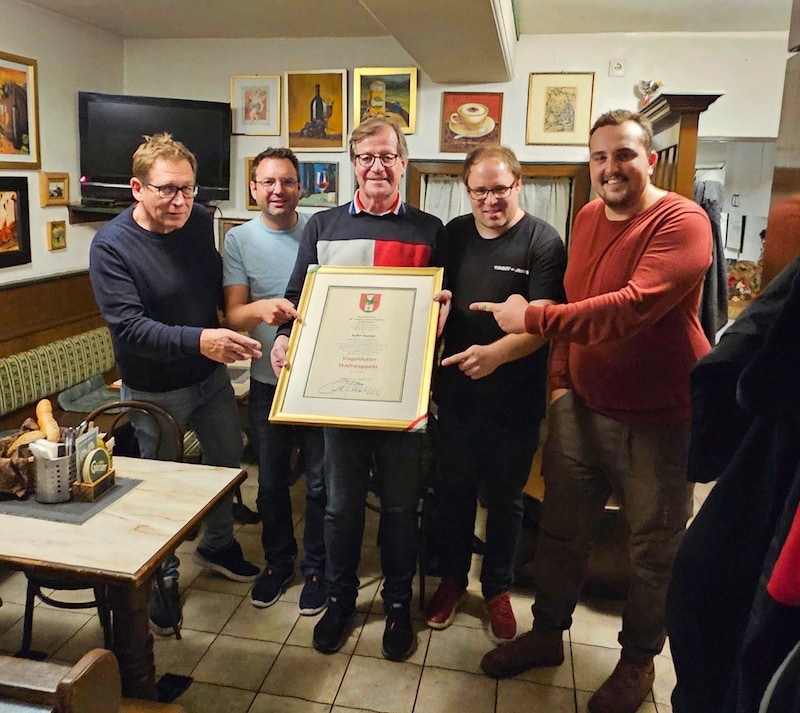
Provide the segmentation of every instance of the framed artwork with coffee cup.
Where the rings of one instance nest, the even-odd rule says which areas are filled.
[[[404,68],[355,68],[354,75],[353,129],[364,120],[373,116],[388,116],[396,120],[406,135],[415,133],[417,81],[418,70],[415,66]]]
[[[585,73],[531,73],[529,79],[529,88],[526,127],[526,145],[588,145],[593,96],[594,72]]]
[[[322,70],[310,72],[286,72],[286,102],[287,147],[296,152],[309,151],[319,152],[345,151],[347,144],[347,70]]]
[[[500,142],[503,96],[501,92],[442,92],[442,110],[440,152],[466,153],[485,142]]]

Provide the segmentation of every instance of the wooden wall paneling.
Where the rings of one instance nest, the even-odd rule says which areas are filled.
[[[0,358],[85,331],[105,324],[100,314],[92,292],[88,271],[46,278],[16,285],[0,287]]]

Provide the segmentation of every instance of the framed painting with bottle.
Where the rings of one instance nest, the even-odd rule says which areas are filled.
[[[355,68],[354,73],[354,101],[353,128],[357,126],[364,120],[373,116],[389,116],[397,121],[405,134],[415,133],[417,82],[418,71],[416,67],[406,67],[404,68]]]
[[[347,96],[347,70],[321,70],[308,72],[286,72],[285,110],[287,131],[287,146],[295,152],[305,152],[345,151],[347,136],[346,106]]]

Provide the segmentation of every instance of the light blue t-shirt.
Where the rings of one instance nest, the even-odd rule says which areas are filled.
[[[298,223],[287,231],[273,231],[266,226],[259,216],[230,230],[225,237],[223,251],[223,286],[246,285],[249,290],[249,301],[283,297],[289,277],[294,266],[302,233],[309,216],[298,212]],[[262,359],[252,360],[251,377],[262,383],[276,384],[277,380],[269,362],[269,352],[272,347],[277,328],[262,322],[250,332],[250,336],[260,341],[263,353]]]

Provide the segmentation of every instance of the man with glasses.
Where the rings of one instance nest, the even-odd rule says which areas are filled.
[[[133,176],[130,183],[135,203],[98,231],[90,247],[90,275],[95,297],[111,332],[119,373],[122,379],[121,398],[154,402],[167,410],[183,429],[194,429],[201,445],[203,464],[231,467],[240,467],[242,440],[237,405],[225,364],[262,355],[259,341],[219,326],[218,311],[222,306],[222,263],[215,246],[211,217],[206,209],[193,203],[197,194],[195,157],[184,145],[165,133],[146,138],[133,155]],[[236,582],[251,582],[258,577],[260,569],[246,560],[233,534],[232,494],[221,501],[206,517],[203,537],[193,556],[198,563]],[[159,635],[170,635],[181,611],[178,589],[178,560],[174,554],[162,565],[166,595],[162,601],[154,587],[149,608],[151,627]],[[158,448],[158,427],[142,414],[130,415],[142,457],[170,460],[178,457],[169,439],[162,439]]]
[[[485,654],[480,665],[488,675],[499,678],[517,675],[531,668],[560,665],[564,660],[563,631],[570,628],[589,557],[594,527],[612,490],[620,495],[630,531],[631,580],[619,637],[622,654],[613,672],[587,702],[590,713],[635,713],[654,682],[654,659],[665,643],[665,604],[673,562],[692,511],[692,486],[686,478],[690,414],[690,373],[698,359],[710,350],[698,318],[698,307],[712,251],[711,227],[703,208],[689,199],[656,187],[650,182],[658,157],[652,146],[652,126],[644,116],[622,109],[600,115],[589,134],[589,165],[592,187],[599,197],[582,208],[575,220],[564,283],[568,304],[552,305],[514,295],[502,303],[478,302],[471,308],[491,312],[505,333],[530,333],[555,340],[550,368],[552,392],[542,470],[546,487],[534,565],[535,594],[533,630]]]
[[[499,302],[516,293],[528,300],[563,301],[562,281],[566,262],[564,245],[553,226],[525,212],[519,205],[522,177],[520,163],[511,149],[486,143],[473,150],[465,160],[462,174],[473,212],[454,219],[447,226],[441,257],[454,298],[444,332],[444,357],[436,376],[435,400],[439,410],[440,501],[441,531],[439,558],[443,580],[426,607],[426,622],[432,629],[448,628],[466,597],[478,492],[488,507],[485,546],[481,570],[482,591],[488,611],[488,634],[496,643],[516,638],[516,624],[509,593],[513,578],[513,566],[522,523],[523,501],[522,490],[528,478],[546,402],[547,341],[539,335],[503,333],[490,314],[471,311],[468,305],[479,300]]]
[[[252,361],[249,399],[250,433],[259,468],[258,510],[262,520],[262,541],[267,565],[251,591],[251,603],[257,607],[268,607],[277,602],[292,580],[297,553],[289,489],[292,482],[291,456],[294,443],[300,442],[306,480],[306,501],[301,569],[305,582],[299,598],[300,614],[315,615],[327,605],[327,591],[324,579],[325,553],[323,526],[326,500],[323,472],[323,438],[322,429],[271,424],[268,418],[278,381],[266,355]],[[226,317],[231,328],[249,331],[266,353],[271,348],[278,326],[298,316],[294,305],[283,297],[308,217],[296,211],[301,192],[298,160],[289,148],[268,148],[254,158],[249,189],[261,212],[258,217],[229,231],[225,238],[223,254]]]
[[[365,506],[373,465],[381,504],[380,542],[384,584],[382,593],[386,618],[382,652],[389,660],[403,660],[413,652],[416,639],[410,622],[411,587],[417,564],[417,512],[421,481],[422,434],[399,432],[325,427],[324,432],[327,503],[325,519],[326,571],[329,594],[328,609],[314,628],[313,647],[324,653],[335,653],[344,643],[348,622],[355,610],[359,584],[357,573],[363,536]],[[424,267],[433,264],[435,247],[444,231],[440,220],[402,202],[399,185],[407,164],[408,149],[401,128],[389,117],[375,117],[362,122],[351,134],[350,154],[359,186],[351,203],[313,215],[307,224],[286,293],[288,299],[297,304],[309,265]],[[270,356],[276,375],[285,365],[290,325],[280,327]],[[438,298],[446,305],[440,309],[440,322],[446,315],[450,295],[445,291]]]

